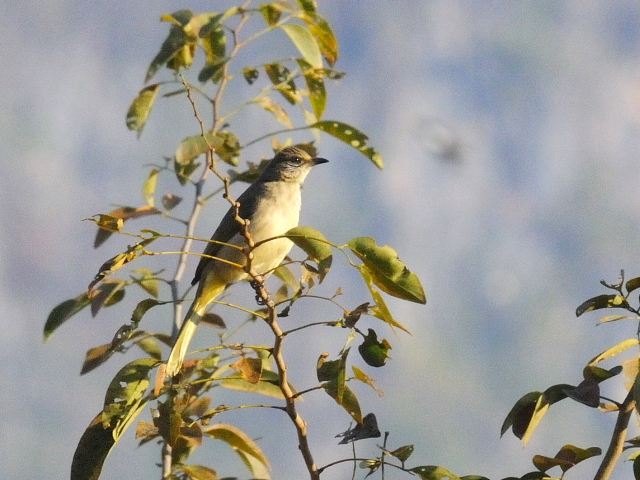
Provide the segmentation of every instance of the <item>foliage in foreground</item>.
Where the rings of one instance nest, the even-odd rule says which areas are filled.
[[[97,249],[114,233],[130,237],[135,242],[103,264],[85,292],[56,306],[48,317],[44,330],[45,340],[74,315],[88,308],[93,316],[133,295],[145,294],[110,342],[88,350],[81,374],[93,371],[117,354],[137,348],[145,355],[124,365],[109,384],[101,411],[93,418],[79,442],[71,469],[72,480],[98,479],[105,459],[130,425],[137,421],[136,434],[141,444],[156,443],[162,451],[162,478],[214,480],[222,466],[189,464],[190,455],[207,440],[225,443],[246,467],[251,478],[270,479],[270,462],[250,433],[218,420],[229,410],[262,408],[285,413],[295,427],[296,441],[311,479],[316,479],[335,465],[350,463],[367,477],[392,470],[423,479],[481,480],[485,477],[471,475],[460,478],[441,466],[409,465],[414,445],[388,446],[389,432],[379,432],[376,415],[363,409],[353,384],[363,384],[378,392],[370,369],[383,367],[390,359],[391,345],[379,328],[408,331],[388,310],[383,294],[422,304],[427,301],[418,277],[408,269],[391,247],[378,245],[372,237],[357,237],[340,246],[312,227],[299,226],[285,234],[305,255],[301,260],[289,259],[274,272],[281,284],[270,292],[258,276],[248,293],[258,299],[258,308],[217,302],[248,316],[241,328],[227,330],[221,305],[203,320],[220,331],[218,343],[190,357],[178,379],[165,378],[163,359],[182,319],[182,305],[191,291],[182,284],[188,259],[203,248],[193,246],[195,229],[205,204],[223,194],[230,205],[236,205],[229,188],[232,183],[254,181],[263,164],[246,161],[242,150],[270,139],[274,151],[294,142],[290,136],[297,130],[312,135],[316,142],[320,133],[337,138],[362,153],[376,167],[383,168],[381,155],[368,145],[367,135],[343,121],[323,118],[327,102],[328,81],[337,81],[345,74],[333,69],[338,57],[338,43],[329,23],[310,0],[278,1],[253,7],[251,0],[222,12],[196,14],[184,9],[162,17],[169,25],[169,34],[147,70],[144,87],[132,103],[126,118],[127,126],[140,136],[158,97],[180,97],[191,106],[196,117],[193,134],[179,141],[175,153],[149,169],[142,188],[144,205],[126,206],[92,218],[99,228],[94,242]],[[502,435],[510,429],[525,445],[550,406],[567,399],[617,415],[611,441],[594,478],[607,479],[624,449],[631,449],[635,479],[640,479],[639,438],[626,439],[626,429],[638,401],[638,354],[607,369],[600,364],[640,345],[637,335],[597,355],[585,367],[578,385],[562,384],[520,397],[503,423]],[[339,435],[339,443],[376,442],[380,454],[373,458],[346,457],[317,468],[307,437],[306,425],[296,406],[303,395],[316,395],[323,390],[331,400],[325,407],[337,406],[351,426]],[[315,371],[304,376],[310,385],[302,391],[291,383],[287,371],[298,362],[284,357],[283,345],[303,329],[328,327],[345,330],[342,344],[326,346],[337,354],[320,353]],[[563,477],[577,464],[602,454],[600,448],[565,445],[552,457],[537,455],[532,458],[536,469],[518,478],[527,480]],[[614,292],[592,298],[578,308],[577,316],[594,309],[619,308],[633,314],[604,316],[602,323],[639,318],[640,311],[629,295],[640,287],[640,277],[614,284],[602,284]],[[349,306],[341,305],[342,289],[334,286],[332,295],[319,295],[317,287],[329,278],[334,254],[354,268],[370,295]],[[287,37],[298,54],[288,59],[282,52],[256,65],[239,65],[239,53],[260,42],[269,42],[279,32]],[[326,309],[317,308],[328,321],[305,323],[284,331],[281,324],[296,312],[296,303],[319,298]],[[265,322],[272,334],[270,343],[250,345],[239,339],[243,328],[251,329],[257,320]],[[600,384],[623,373],[628,394],[621,402],[600,396]],[[240,128],[242,115],[263,115],[279,129],[254,133],[251,139]],[[173,333],[150,331],[140,325],[151,309],[173,319]],[[124,230],[135,219],[163,219],[164,232],[144,228],[136,233]],[[227,87],[244,82],[246,97],[229,109]],[[171,254],[176,259],[173,275],[155,267],[154,259]],[[237,402],[229,407],[217,400],[220,389],[237,392]],[[176,249],[152,249],[163,242],[179,242]],[[199,65],[194,82],[183,77],[182,72],[192,71]],[[315,154],[314,140],[297,144]],[[161,71],[168,73],[168,80],[150,83]],[[260,394],[266,403],[246,403]],[[142,412],[151,415],[140,421]],[[231,169],[222,174],[221,165]]]

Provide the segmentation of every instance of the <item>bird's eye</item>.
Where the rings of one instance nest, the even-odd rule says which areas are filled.
[[[297,164],[298,164],[302,163],[301,159],[299,157],[295,157],[291,159],[292,163]]]

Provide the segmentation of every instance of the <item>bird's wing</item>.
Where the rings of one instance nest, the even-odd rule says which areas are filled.
[[[240,225],[235,218],[235,210],[232,206],[224,216],[214,233],[206,247],[196,269],[192,284],[193,285],[200,281],[202,273],[206,267],[213,259],[211,258],[216,256],[224,243],[228,243],[234,236],[240,232]],[[241,218],[250,220],[257,205],[257,200],[263,192],[265,187],[263,183],[259,182],[251,185],[237,200],[240,204],[239,214]]]

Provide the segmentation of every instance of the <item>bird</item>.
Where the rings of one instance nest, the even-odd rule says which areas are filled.
[[[304,150],[295,146],[289,146],[279,151],[258,177],[238,198],[240,218],[249,221],[247,229],[252,240],[256,243],[285,234],[290,229],[298,226],[301,206],[301,186],[313,166],[329,162],[323,158],[313,158]],[[180,372],[188,347],[194,335],[198,324],[205,314],[209,305],[230,285],[242,280],[253,280],[244,269],[248,258],[242,249],[247,246],[246,238],[241,235],[241,224],[236,218],[236,209],[232,206],[224,216],[207,245],[196,269],[192,285],[198,284],[194,300],[186,314],[167,362],[166,375],[172,377]],[[279,265],[294,245],[288,238],[278,238],[258,245],[252,252],[251,267],[264,277]]]

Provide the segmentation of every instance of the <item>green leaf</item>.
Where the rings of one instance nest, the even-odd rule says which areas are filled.
[[[316,369],[317,373],[318,381],[325,382],[323,386],[328,395],[330,396],[351,415],[354,420],[360,424],[363,420],[361,410],[356,395],[345,385],[346,377],[346,359],[350,349],[343,351],[339,359],[327,361],[327,354],[322,354],[318,360]]]
[[[265,455],[255,442],[249,438],[246,434],[234,426],[222,424],[218,424],[202,432],[211,437],[222,441],[226,443],[238,453],[241,452],[245,455],[252,457],[265,467],[269,468],[269,463]]]
[[[316,40],[307,28],[296,24],[286,24],[279,27],[282,28],[292,41],[303,57],[313,68],[323,68],[321,51]]]
[[[156,360],[160,361],[162,358],[162,350],[160,346],[159,342],[152,337],[145,337],[135,342],[136,345],[148,355]]]
[[[91,422],[83,434],[76,448],[72,462],[71,469],[71,480],[96,480],[99,478],[103,464],[117,440],[114,436],[114,428],[103,426],[102,419],[102,412],[100,412]]]
[[[296,1],[302,10],[308,13],[314,13],[316,10],[316,4],[315,0],[296,0]]]
[[[84,433],[75,451],[71,469],[71,479],[76,480],[97,480],[105,460],[113,447],[117,443],[124,432],[146,405],[147,399],[142,396],[149,382],[148,377],[149,370],[158,362],[152,359],[141,359],[130,363],[118,372],[110,384],[105,401],[105,408],[92,421]],[[126,387],[120,387],[120,382],[125,383]]]
[[[371,274],[374,283],[386,293],[395,297],[422,304],[426,304],[426,298],[422,287],[417,275],[409,271],[405,264],[400,261],[396,251],[388,246],[379,247],[373,238],[367,237],[359,237],[349,241],[346,245],[360,258]]]
[[[418,466],[407,470],[414,473],[415,473],[419,476],[421,480],[460,480],[460,478],[454,475],[449,471],[442,467],[436,466]]]
[[[309,94],[309,100],[317,120],[319,120],[323,114],[326,106],[326,91],[323,78],[323,69],[313,69],[304,59],[298,59],[298,63],[303,72],[304,77],[306,82]]]
[[[156,189],[159,170],[153,169],[150,173],[148,177],[143,186],[143,195],[149,207],[154,207],[154,194]]]
[[[391,348],[391,346],[385,338],[380,342],[378,341],[376,332],[372,329],[368,329],[368,334],[364,337],[364,341],[358,348],[359,351],[364,361],[369,365],[375,367],[381,367],[385,365],[386,361],[389,357],[388,352]]]
[[[56,329],[74,315],[90,305],[91,301],[87,293],[83,293],[77,297],[65,301],[56,306],[50,313],[45,323],[44,330],[44,341],[47,341]]]
[[[640,457],[636,457],[633,461],[633,467],[634,479],[636,480],[640,480]]]
[[[196,135],[185,138],[178,147],[175,153],[175,161],[182,165],[189,165],[199,156],[208,152],[210,148],[217,149],[222,146],[223,139],[214,134],[207,134],[203,135]]]
[[[605,294],[587,300],[576,309],[576,316],[578,317],[587,312],[599,309],[608,308],[624,308],[628,306],[626,299],[623,296],[614,294]]]
[[[132,275],[131,277],[135,283],[152,296],[157,298],[159,293],[159,281],[157,277],[149,270],[145,268],[137,269],[133,272],[141,276],[137,277]]]
[[[203,83],[211,79],[215,84],[220,80],[223,71],[223,67],[230,59],[226,54],[226,47],[227,39],[221,23],[223,15],[220,14],[210,17],[208,21],[199,31],[199,35],[202,40],[202,45],[205,52],[205,65],[198,76],[198,80]]]
[[[587,449],[583,449],[572,445],[564,445],[554,458],[537,455],[533,457],[533,463],[541,472],[545,472],[550,469],[557,466],[560,467],[563,473],[579,463],[589,458],[596,456],[601,455],[601,449],[597,447],[592,447]]]
[[[164,303],[157,300],[148,298],[150,299],[145,299],[139,302],[133,312],[131,319],[131,325],[137,326],[146,312],[153,307]]]
[[[378,168],[383,169],[382,156],[371,147],[366,147],[368,138],[364,133],[345,123],[331,120],[325,120],[309,125],[310,128],[315,128],[321,130],[330,135],[331,135],[348,144],[359,151],[372,161]]]
[[[177,70],[183,66],[187,67],[191,65],[196,39],[194,33],[186,28],[194,14],[188,10],[181,10],[170,15],[163,15],[160,20],[172,22],[168,36],[162,44],[160,51],[152,61],[147,71],[145,79],[145,84],[153,77],[160,67],[166,64],[170,68]]]
[[[122,367],[112,380],[108,388],[105,396],[102,420],[105,426],[111,426],[117,431],[123,431],[132,419],[131,415],[135,414],[143,399],[145,393],[149,385],[149,376],[150,372],[158,363],[157,359],[149,358],[144,358],[135,360]]]
[[[284,398],[278,383],[278,376],[275,372],[263,369],[261,377],[259,382],[255,384],[251,383],[244,379],[240,378],[226,378],[221,381],[220,385],[227,388],[249,392],[257,393],[277,398]]]
[[[134,99],[127,112],[126,119],[126,124],[128,129],[137,132],[139,137],[140,136],[148,118],[160,88],[160,84],[154,84],[144,88],[139,92],[138,96]]]
[[[389,310],[380,292],[373,287],[373,279],[372,274],[365,265],[362,265],[357,267],[366,284],[369,289],[376,306],[370,308],[372,316],[380,319],[392,327],[396,327],[410,334],[410,331],[394,319]]]
[[[316,262],[318,266],[319,278],[321,284],[332,265],[332,250],[330,244],[322,233],[317,230],[310,227],[300,226],[289,230],[284,235],[289,239],[297,246],[303,250],[307,254],[309,258]]]

